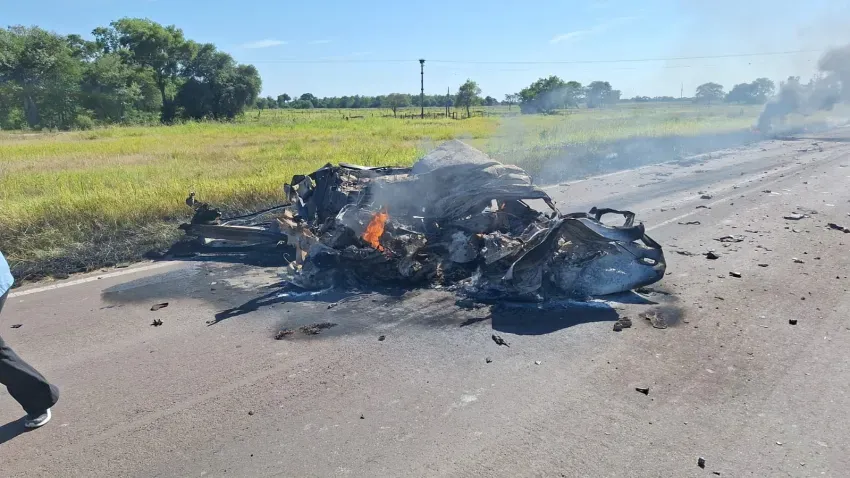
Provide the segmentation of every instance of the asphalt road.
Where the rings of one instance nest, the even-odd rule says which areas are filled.
[[[341,296],[280,297],[278,270],[208,261],[151,264],[16,289],[0,319],[2,337],[60,387],[63,394],[48,427],[23,434],[17,403],[0,391],[0,476],[657,476],[847,476],[850,411],[849,235],[825,226],[831,222],[850,226],[850,132],[844,130],[796,140],[772,141],[676,163],[652,166],[549,188],[563,211],[582,210],[594,205],[633,209],[667,251],[669,275],[645,294],[545,310],[509,307],[462,310],[445,290],[422,290],[351,297],[328,309]],[[312,337],[299,331],[284,340],[273,340],[276,330],[319,322],[338,324]],[[659,309],[670,327],[655,328],[639,314]],[[632,318],[633,327],[615,333],[611,327],[620,316]],[[743,242],[721,243],[714,238],[739,234]],[[490,337],[499,333],[511,346],[497,346]],[[782,219],[793,211],[808,215],[800,220]],[[712,249],[721,255],[716,261],[701,255]],[[152,312],[151,305],[165,302],[169,306]]]

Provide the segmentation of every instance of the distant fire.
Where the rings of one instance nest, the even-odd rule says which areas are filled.
[[[384,250],[379,241],[384,232],[386,223],[389,218],[389,216],[385,208],[374,214],[362,237],[369,244],[379,251],[384,251]]]

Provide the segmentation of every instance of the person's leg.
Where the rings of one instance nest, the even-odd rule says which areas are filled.
[[[47,381],[41,374],[19,357],[0,337],[0,383],[6,386],[10,394],[24,409],[30,418],[42,415],[58,401],[59,395],[58,389]],[[0,314],[8,294],[8,292],[0,298]]]

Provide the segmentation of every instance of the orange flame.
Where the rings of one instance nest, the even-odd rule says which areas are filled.
[[[384,248],[381,246],[379,241],[385,230],[385,225],[389,218],[389,216],[385,208],[374,214],[362,237],[369,244],[379,251],[384,251]]]

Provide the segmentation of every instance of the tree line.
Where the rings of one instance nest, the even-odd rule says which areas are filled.
[[[774,95],[775,90],[775,86],[774,82],[767,78],[759,78],[750,83],[742,83],[734,85],[730,91],[726,93],[723,86],[717,83],[709,82],[698,86],[695,91],[694,102],[709,103],[724,101],[728,103],[751,104],[762,104],[766,103],[768,99]]]
[[[421,103],[426,107],[434,107],[457,106],[457,95],[424,95],[424,99],[417,94],[395,93],[373,96],[361,95],[325,97],[319,98],[310,93],[299,95],[280,94],[276,97],[270,96],[257,98],[255,106],[259,109],[293,108],[298,109],[327,108],[342,109],[377,108],[396,109],[406,107],[419,107]],[[476,95],[471,104],[475,106],[495,106],[503,103],[490,96],[482,98]]]
[[[159,122],[170,123],[179,119],[232,119],[254,104],[261,89],[261,79],[255,66],[238,64],[229,54],[219,51],[212,43],[201,44],[185,38],[182,30],[174,26],[164,26],[147,19],[123,18],[92,31],[93,40],[87,40],[78,35],[61,35],[35,27],[15,26],[0,30],[0,129],[38,128],[85,129],[98,124],[123,123],[127,124]]]
[[[255,106],[259,109],[293,108],[298,109],[325,108],[387,108],[396,113],[399,107],[443,107],[465,107],[468,117],[471,106],[519,105],[522,113],[550,113],[554,110],[573,107],[585,104],[589,109],[620,102],[621,92],[614,89],[608,81],[595,81],[585,86],[575,81],[565,81],[556,76],[549,76],[538,80],[518,93],[506,94],[502,102],[491,96],[481,97],[481,90],[476,81],[468,79],[458,88],[455,94],[421,96],[414,94],[396,93],[374,96],[348,96],[319,98],[310,93],[292,96],[285,94],[274,97],[258,98]]]

